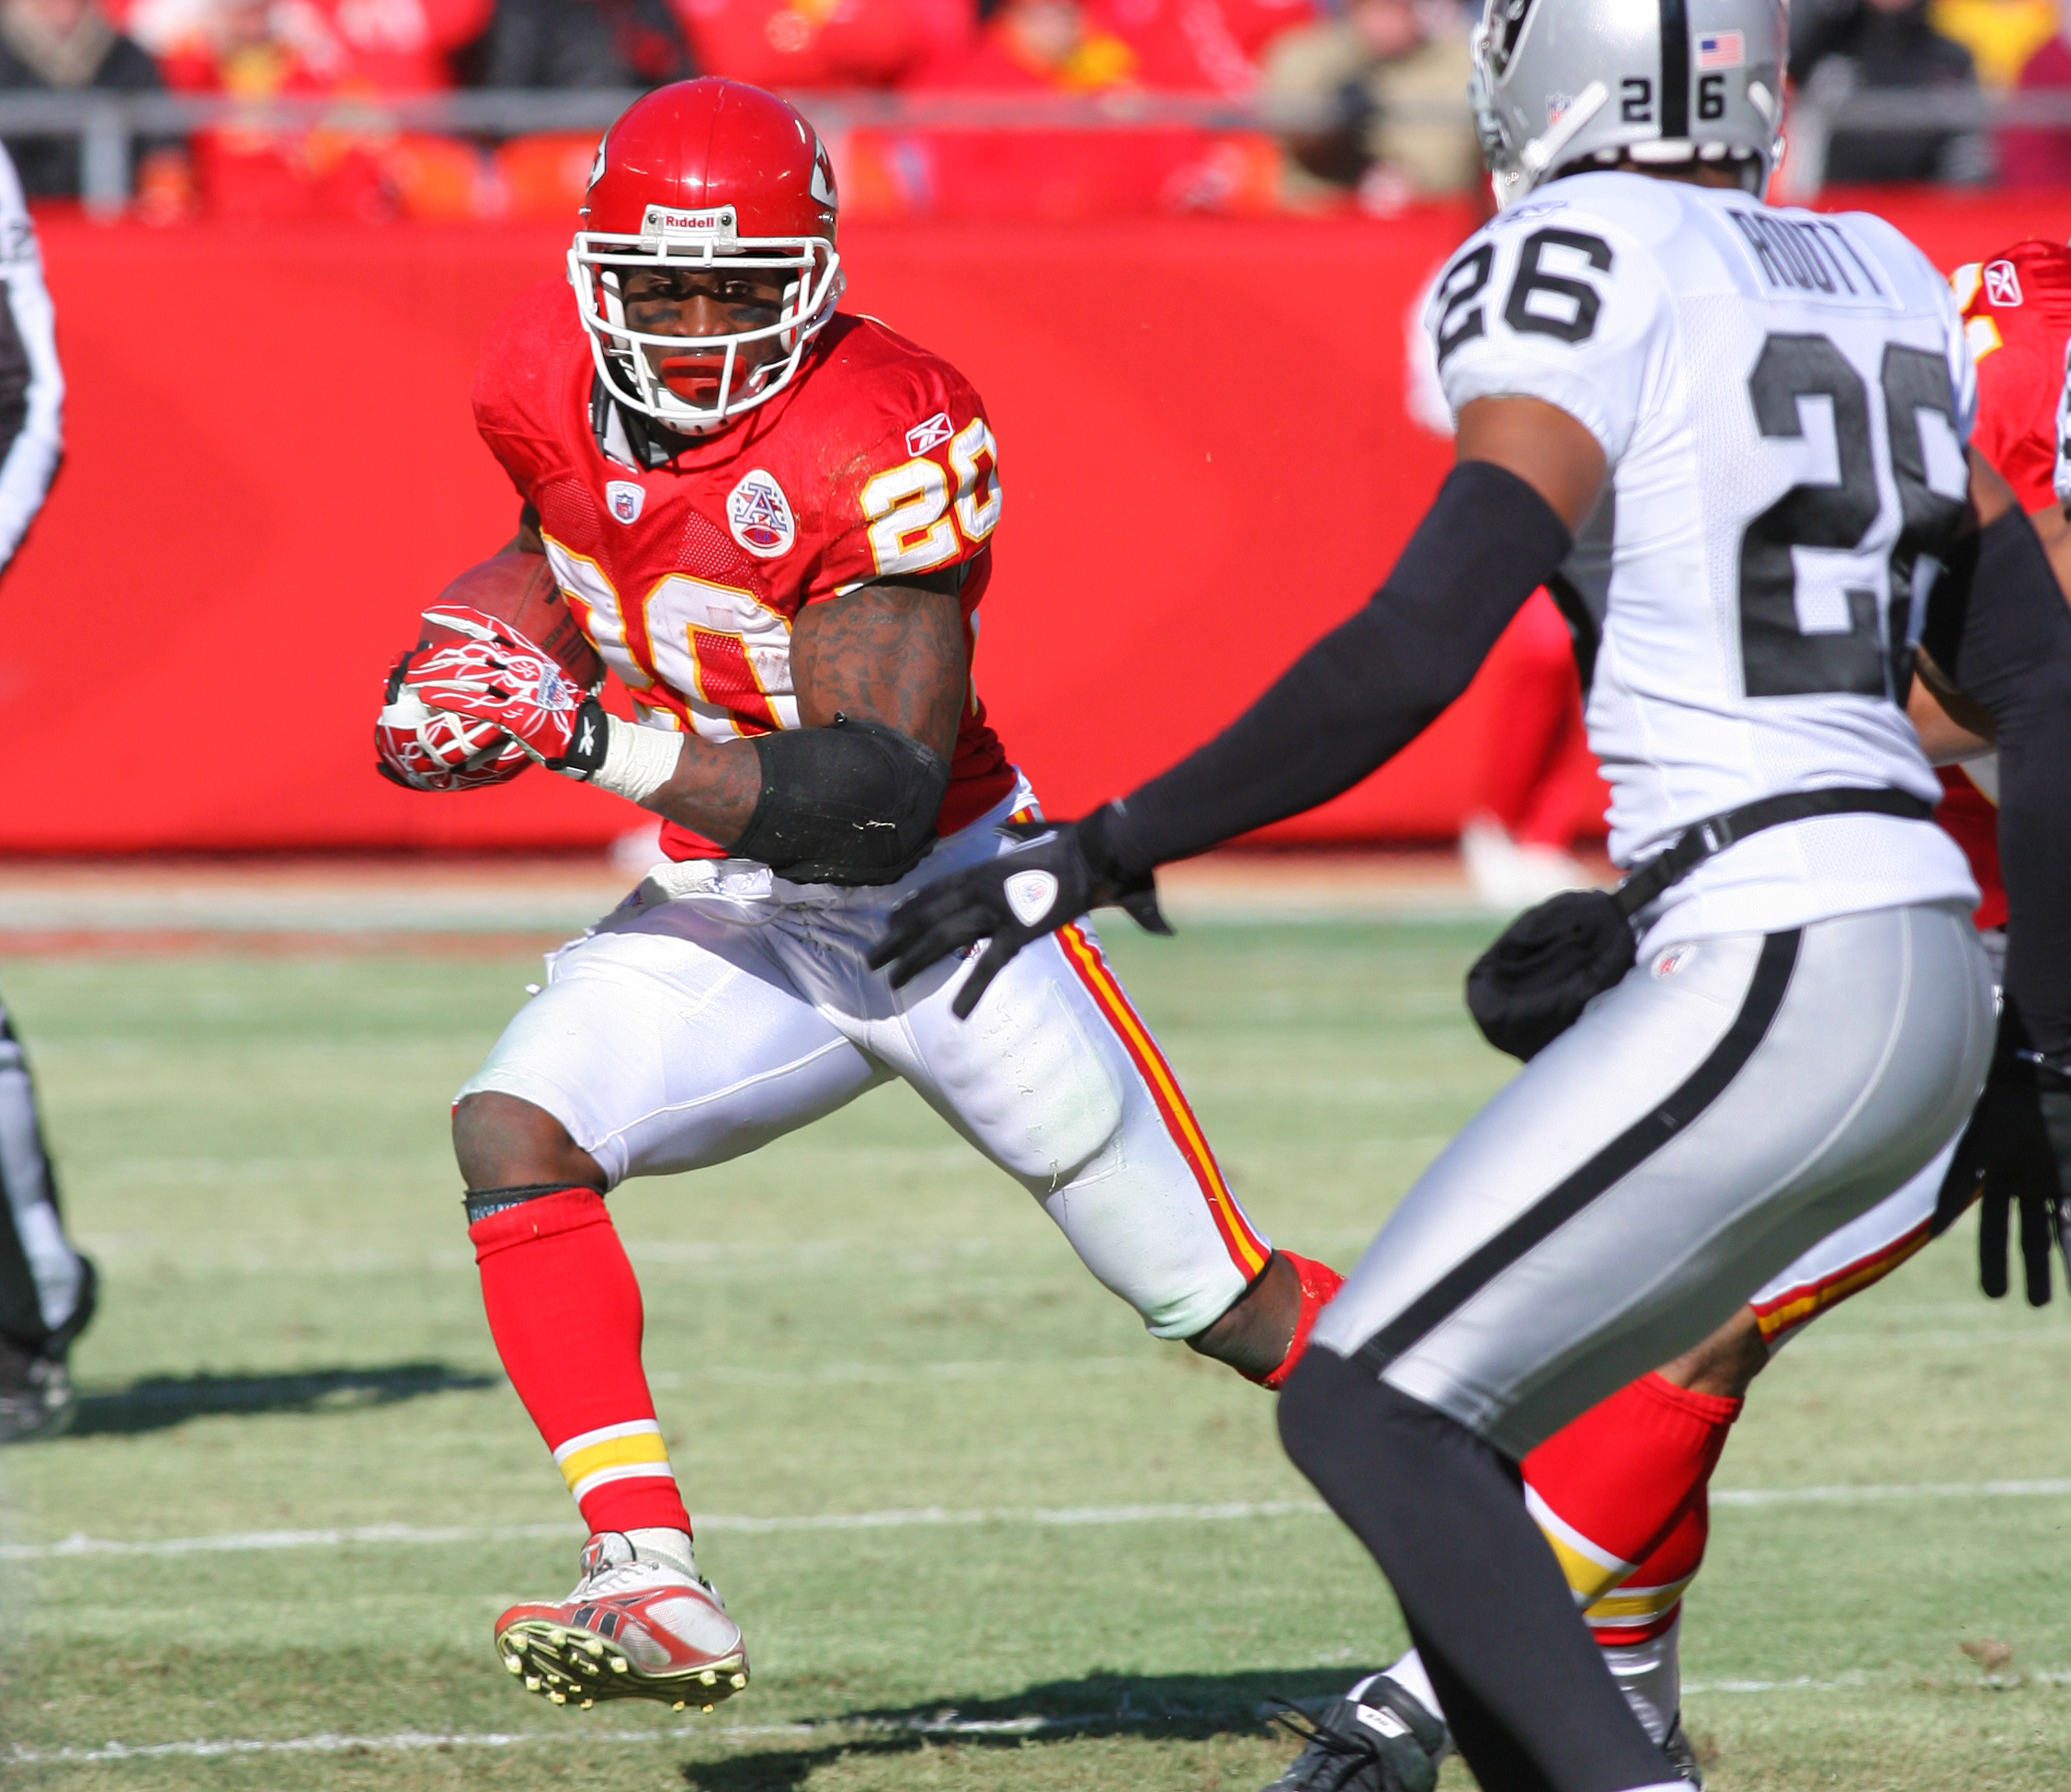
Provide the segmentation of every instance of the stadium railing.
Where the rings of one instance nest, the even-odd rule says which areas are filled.
[[[0,92],[0,138],[74,137],[81,146],[82,201],[91,213],[113,214],[128,202],[132,142],[227,126],[247,130],[401,130],[494,137],[604,128],[639,96],[632,88],[551,91],[484,89],[387,99],[314,97],[249,101],[217,95]],[[1178,128],[1289,133],[1326,130],[1348,119],[1348,101],[1337,96],[1230,97],[1218,95],[1131,90],[1092,95],[998,95],[843,89],[789,96],[824,130],[868,128],[939,131],[1121,131]],[[2071,90],[1865,89],[1830,78],[1815,81],[1792,107],[1786,186],[1790,198],[1810,198],[1823,185],[1827,145],[1837,133],[1987,132],[2006,127],[2071,128]],[[1406,122],[1458,119],[1454,103],[1433,97],[1404,97],[1394,109]]]
[[[550,91],[481,89],[381,99],[316,96],[252,101],[225,96],[171,94],[0,93],[0,137],[75,137],[81,145],[81,199],[89,212],[118,212],[128,200],[132,142],[222,127],[255,131],[404,130],[493,137],[604,129],[640,95],[631,88]],[[954,131],[1140,130],[1165,128],[1291,131],[1326,129],[1347,115],[1337,97],[1241,99],[1205,95],[1134,91],[1098,95],[910,94],[875,90],[844,90],[789,95],[819,128],[829,132],[863,127]],[[1447,102],[1404,102],[1402,117],[1458,118],[1458,109]]]

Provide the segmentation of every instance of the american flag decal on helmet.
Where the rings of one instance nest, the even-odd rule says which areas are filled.
[[[1696,39],[1696,67],[1700,70],[1719,70],[1742,67],[1745,63],[1744,36],[1739,30],[1699,34]]]

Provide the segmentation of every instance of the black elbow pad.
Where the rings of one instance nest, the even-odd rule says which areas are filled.
[[[729,849],[733,856],[759,860],[791,881],[857,885],[891,884],[910,870],[936,838],[936,819],[950,779],[950,764],[929,747],[883,724],[838,715],[831,726],[779,731],[754,739],[761,771],[761,795],[752,819]]]

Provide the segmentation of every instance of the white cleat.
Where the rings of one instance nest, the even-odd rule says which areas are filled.
[[[587,1709],[598,1699],[639,1697],[661,1700],[680,1710],[693,1701],[705,1711],[747,1685],[748,1669],[741,1633],[711,1584],[667,1559],[642,1556],[621,1533],[594,1535],[583,1550],[583,1576],[565,1601],[519,1605],[504,1613],[495,1625],[495,1643],[507,1671],[557,1705],[574,1701]]]

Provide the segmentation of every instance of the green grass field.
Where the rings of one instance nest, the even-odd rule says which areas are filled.
[[[1266,1396],[1140,1330],[1083,1272],[1038,1209],[902,1091],[879,1092],[815,1130],[696,1179],[629,1187],[613,1203],[648,1295],[648,1359],[708,1568],[748,1631],[755,1684],[701,1721],[632,1704],[564,1712],[518,1693],[487,1647],[491,1619],[511,1599],[565,1592],[580,1533],[556,1476],[497,1368],[479,1309],[444,1132],[445,1103],[537,970],[523,956],[49,958],[0,966],[40,1078],[74,1225],[105,1268],[104,1313],[74,1358],[86,1395],[74,1435],[0,1456],[7,1505],[0,1781],[68,1787],[687,1786],[708,1792],[1017,1787],[1253,1792],[1290,1752],[1257,1718],[1266,1695],[1319,1696],[1399,1646],[1399,1624],[1371,1567],[1280,1456]],[[1812,1332],[1765,1378],[1725,1457],[1721,1488],[1831,1495],[1723,1503],[1687,1628],[1688,1716],[1720,1787],[2063,1787],[2071,1776],[2071,1428],[2065,1421],[2071,1323],[1974,1295],[1967,1242],[1950,1242]],[[1280,1241],[1347,1266],[1423,1163],[1508,1072],[1461,1012],[1458,978],[1485,929],[1406,925],[1197,926],[1168,944],[1113,933],[1118,962],[1189,1085],[1236,1188]],[[2013,1650],[1991,1679],[1959,1647],[1991,1640]],[[69,1537],[183,1548],[51,1550]]]

